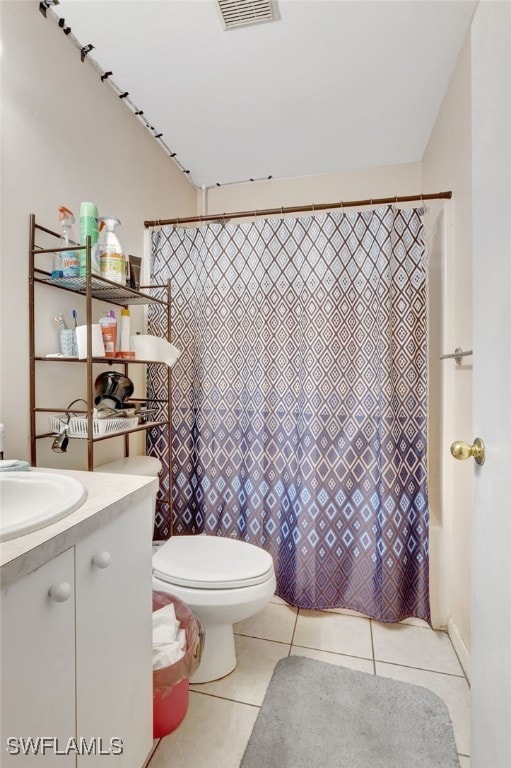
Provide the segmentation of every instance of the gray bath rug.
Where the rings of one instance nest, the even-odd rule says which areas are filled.
[[[451,722],[446,706],[440,698],[425,688],[344,668],[298,656],[292,656],[278,662],[241,763],[241,768],[460,768]]]

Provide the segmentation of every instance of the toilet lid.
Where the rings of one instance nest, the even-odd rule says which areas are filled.
[[[249,586],[261,583],[270,578],[273,572],[273,561],[271,555],[260,548],[245,542],[223,537],[200,535],[194,536],[174,536],[161,546],[153,557],[153,573],[156,578],[171,584],[199,589],[225,589]]]

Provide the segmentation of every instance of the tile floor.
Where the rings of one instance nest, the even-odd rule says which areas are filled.
[[[414,620],[392,625],[385,625],[345,610],[307,611],[289,606],[275,596],[265,609],[252,618],[235,625],[238,666],[230,675],[216,682],[191,686],[189,710],[182,724],[170,735],[154,742],[153,751],[146,765],[150,768],[238,768],[276,663],[291,654],[297,654],[370,673],[420,685],[430,689],[444,700],[451,714],[461,768],[469,768],[469,686],[448,635],[431,629],[423,622]]]

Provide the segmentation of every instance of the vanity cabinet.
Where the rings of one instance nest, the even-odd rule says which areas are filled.
[[[1,591],[1,613],[3,628],[2,661],[2,767],[27,768],[32,765],[65,768],[109,768],[141,768],[152,746],[152,651],[151,558],[152,500],[148,499],[136,503],[56,557]],[[47,747],[44,754],[14,755],[6,749],[8,737],[16,739],[31,737],[53,737],[56,746]],[[68,750],[70,739],[76,739],[79,748]],[[55,748],[70,754],[55,754]]]
[[[77,765],[75,755],[55,757],[53,752],[37,755],[16,751],[20,745],[18,740],[48,736],[55,737],[61,744],[67,744],[69,736],[75,734],[75,647],[74,550],[70,548],[41,567],[1,591],[2,642],[1,655],[2,694],[1,707],[2,754],[0,764],[6,768],[28,768],[34,764],[54,768],[56,761],[64,768]],[[54,601],[49,594],[49,588],[69,584],[71,594],[66,601]]]
[[[88,739],[93,736],[102,737],[105,746],[113,736],[123,740],[123,756],[114,756],[110,759],[79,756],[77,767],[111,765],[138,768],[142,766],[152,744],[152,510],[146,511],[143,528],[140,523],[144,510],[136,506],[116,520],[99,529],[76,546],[75,555],[76,590],[76,686],[77,732]]]

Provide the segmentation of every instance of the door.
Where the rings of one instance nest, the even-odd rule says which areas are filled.
[[[1,732],[0,765],[6,768],[28,768],[35,765],[51,768],[73,768],[76,764],[76,754],[69,742],[75,737],[75,698],[74,551],[70,548],[36,570],[1,590],[1,617],[3,626],[9,628],[2,636],[1,659]]]
[[[76,673],[77,695],[77,734],[96,747],[87,754],[79,754],[77,762],[78,768],[94,768],[112,766],[116,768],[138,768],[143,765],[152,744],[152,589],[151,544],[153,518],[151,496],[126,510],[119,516],[85,538],[76,545]]]
[[[472,129],[474,318],[474,436],[482,437],[486,444],[486,461],[483,467],[475,467],[473,544],[472,723],[471,768],[504,768],[511,765],[509,734],[511,723],[511,513],[511,161],[511,3],[479,3],[472,27]]]

